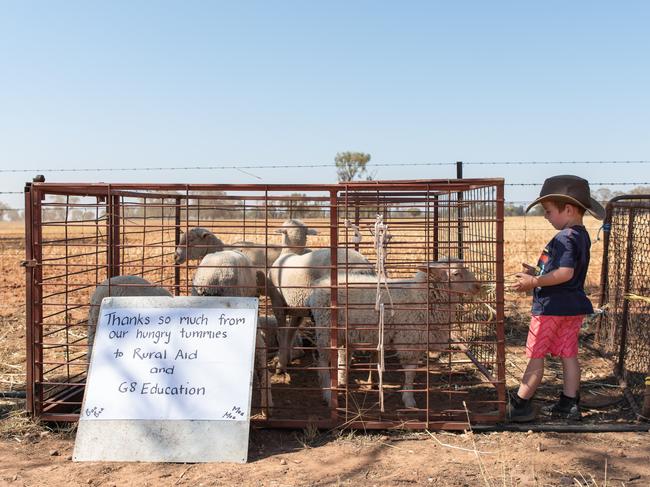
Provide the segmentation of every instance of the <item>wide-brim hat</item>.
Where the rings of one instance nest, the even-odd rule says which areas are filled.
[[[526,208],[526,212],[536,205],[546,200],[553,199],[560,199],[583,208],[597,219],[602,220],[605,218],[605,210],[601,204],[591,197],[588,181],[577,176],[569,175],[560,175],[547,178],[544,182],[539,197]]]

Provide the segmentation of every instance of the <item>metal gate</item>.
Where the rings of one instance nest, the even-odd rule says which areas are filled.
[[[67,184],[38,182],[26,184],[26,246],[27,406],[32,414],[45,420],[76,421],[84,391],[88,358],[88,320],[92,294],[101,282],[114,276],[137,275],[175,295],[190,295],[198,261],[177,262],[175,251],[193,228],[202,227],[218,237],[225,247],[257,249],[268,259],[260,267],[265,277],[274,264],[268,256],[283,251],[282,235],[277,233],[288,219],[300,219],[316,235],[308,237],[304,253],[327,253],[329,263],[312,267],[325,281],[312,280],[292,287],[309,297],[324,286],[330,294],[326,309],[333,311],[325,332],[332,338],[326,347],[319,343],[309,299],[300,305],[281,304],[289,323],[292,317],[302,317],[303,324],[285,375],[272,375],[269,389],[254,390],[253,415],[261,412],[259,394],[273,395],[273,408],[255,421],[273,427],[342,426],[373,428],[465,428],[469,422],[497,422],[503,420],[505,407],[505,380],[503,310],[503,179],[462,179],[454,180],[378,181],[328,185]],[[418,269],[432,272],[427,263],[438,262],[449,274],[458,259],[481,293],[466,293],[432,288],[433,284],[413,284]],[[353,330],[361,309],[376,305],[378,268],[385,279],[379,299],[385,307],[385,326],[380,330],[378,321],[365,323],[365,331]],[[360,255],[372,269],[364,279],[367,292],[355,291],[350,276],[355,268],[349,257],[334,257],[343,250],[345,256]],[[270,278],[256,290],[260,297],[261,328],[268,326],[279,307],[269,297]],[[318,356],[329,356],[330,385],[319,382]],[[411,302],[390,303],[388,294],[411,296],[408,287],[419,288]],[[265,346],[270,371],[276,351],[268,340]],[[378,243],[378,221],[391,238]],[[405,407],[404,392],[412,392],[416,406]],[[414,371],[415,380],[406,387],[405,372]],[[346,363],[337,363],[339,348],[346,352]],[[424,319],[414,324],[414,313],[423,311]],[[378,345],[386,336],[394,338],[390,344]],[[415,344],[411,332],[425,338]],[[345,371],[346,381],[339,384],[340,372]],[[352,296],[362,296],[361,302],[349,301]],[[331,393],[326,403],[323,389]],[[281,321],[278,336],[286,329]]]
[[[612,357],[615,362],[615,371],[636,414],[640,414],[639,404],[644,391],[644,378],[650,374],[650,195],[623,195],[612,199],[608,204],[604,226],[604,250],[601,279],[600,307],[603,311],[597,323],[596,336],[596,344],[604,352]]]

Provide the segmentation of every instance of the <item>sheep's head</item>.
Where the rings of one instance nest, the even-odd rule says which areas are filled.
[[[315,229],[309,228],[303,221],[296,219],[289,219],[284,222],[281,227],[276,230],[276,233],[283,234],[283,246],[291,249],[302,250],[306,245],[307,235],[318,235],[318,233]]]
[[[455,295],[466,296],[472,296],[478,294],[481,289],[481,285],[474,274],[464,264],[461,260],[451,259],[447,260],[430,262],[419,268],[420,273],[427,273],[429,281],[435,282],[449,286],[449,290]]]
[[[223,242],[210,231],[201,227],[196,227],[181,235],[180,239],[175,251],[175,264],[181,264],[187,260],[199,260],[209,253],[215,252],[223,250]]]

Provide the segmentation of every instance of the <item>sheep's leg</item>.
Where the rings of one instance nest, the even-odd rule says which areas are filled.
[[[300,330],[305,320],[304,318],[298,318],[292,322],[291,326],[297,330],[297,331],[291,344],[291,353],[290,357],[292,360],[296,358],[300,358],[304,356],[305,352],[303,348],[303,339],[302,341],[303,336]]]
[[[289,326],[278,326],[279,352],[278,356],[277,373],[285,373],[290,360],[293,341],[297,332],[297,325],[299,321],[296,322],[296,317],[291,317]]]
[[[272,396],[270,386],[269,374],[266,357],[266,349],[260,331],[258,331],[255,354],[254,376],[260,391],[260,406],[264,417],[272,415],[270,409],[273,408]]]
[[[279,347],[279,334],[278,330],[285,326],[286,318],[286,302],[278,290],[267,276],[265,276],[263,272],[257,270],[256,277],[258,286],[258,290],[262,296],[262,294],[267,295],[271,301],[272,311],[277,323],[277,328],[267,330],[267,346],[272,349]]]
[[[331,398],[331,380],[329,358],[329,350],[325,347],[320,347],[319,345],[318,363],[320,382],[324,400],[329,406]]]
[[[338,373],[337,375],[339,388],[340,387],[347,384],[348,382],[347,374],[348,370],[347,351],[346,346],[342,345],[338,347]]]
[[[402,399],[405,407],[410,408],[416,408],[417,406],[412,390],[414,386],[414,380],[415,378],[417,365],[403,365],[405,377],[404,385],[403,386]]]

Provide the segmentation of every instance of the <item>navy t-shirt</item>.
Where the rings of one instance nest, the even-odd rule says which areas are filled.
[[[584,291],[584,283],[590,259],[590,248],[591,242],[585,227],[580,224],[561,230],[547,245],[540,257],[538,264],[538,275],[546,274],[561,267],[567,267],[575,269],[573,276],[568,282],[552,286],[538,287],[533,290],[533,296],[532,315],[541,315],[572,316],[593,314],[593,308]]]

